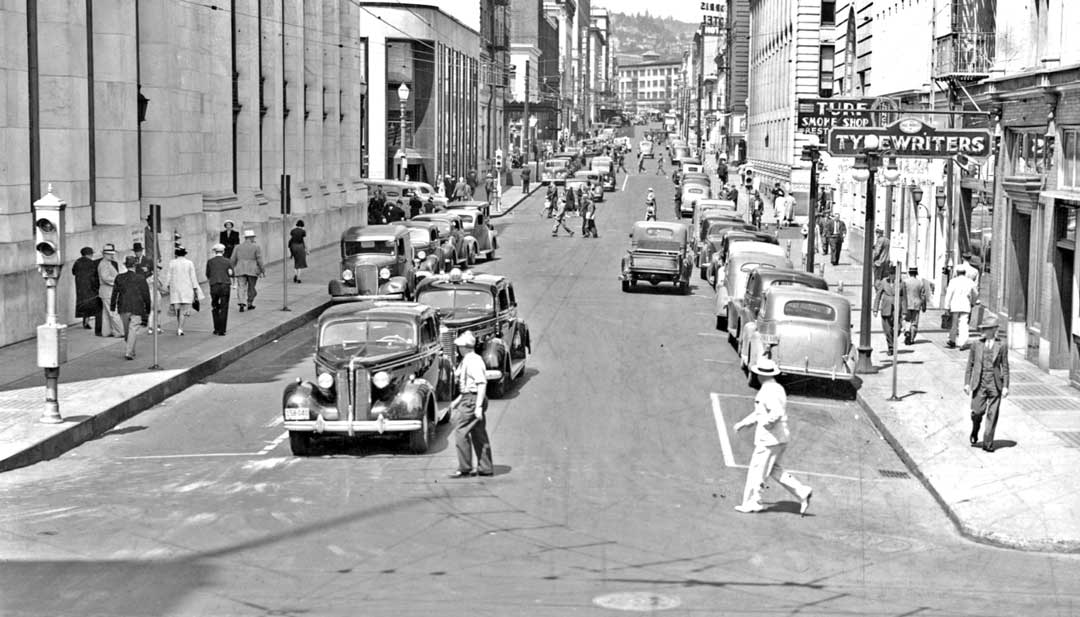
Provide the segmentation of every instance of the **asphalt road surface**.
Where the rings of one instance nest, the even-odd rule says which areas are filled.
[[[696,277],[688,298],[664,286],[623,294],[616,276],[631,222],[643,216],[645,189],[656,187],[662,220],[672,218],[671,183],[647,163],[648,176],[633,175],[599,207],[599,239],[551,237],[538,194],[499,222],[500,259],[476,269],[511,275],[535,344],[526,373],[508,398],[492,402],[489,425],[497,470],[495,478],[449,480],[456,461],[445,424],[431,453],[411,456],[399,441],[326,444],[313,458],[293,458],[280,423],[280,395],[287,381],[312,375],[313,328],[307,326],[259,350],[207,380],[54,461],[0,474],[0,615],[225,615],[568,616],[640,611],[674,615],[1080,615],[1080,556],[1032,554],[986,547],[963,539],[842,389],[793,383],[789,391],[793,439],[785,464],[815,489],[811,510],[800,518],[796,501],[776,484],[766,489],[767,512],[754,515],[736,513],[753,436],[730,427],[750,411],[753,394],[727,341],[713,329],[711,289]]]

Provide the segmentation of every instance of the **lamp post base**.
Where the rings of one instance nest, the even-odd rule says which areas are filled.
[[[854,371],[857,374],[873,374],[877,372],[877,368],[873,364],[871,357],[872,351],[872,347],[867,347],[859,346],[857,349],[858,356],[856,360]]]

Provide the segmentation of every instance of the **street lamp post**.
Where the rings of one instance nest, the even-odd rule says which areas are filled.
[[[538,139],[536,132],[536,128],[538,121],[537,117],[531,114],[528,118],[529,131],[531,131],[531,144],[534,149],[535,147],[535,177],[537,182],[541,181],[540,172],[540,159]]]
[[[405,169],[405,161],[407,160],[406,149],[406,138],[405,134],[406,110],[405,112],[406,103],[409,97],[410,91],[406,84],[402,82],[397,91],[400,104],[400,142],[401,160],[398,179],[404,181]]]

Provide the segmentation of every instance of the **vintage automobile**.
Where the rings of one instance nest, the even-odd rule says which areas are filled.
[[[388,201],[393,202],[400,199],[403,204],[407,204],[412,195],[416,193],[425,203],[430,198],[438,209],[445,208],[448,202],[447,198],[438,194],[430,184],[424,182],[383,179],[363,179],[362,182],[367,185],[370,196],[377,189],[382,189]]]
[[[729,339],[733,341],[744,340],[743,331],[746,325],[753,322],[762,303],[766,292],[774,286],[800,287],[815,289],[828,290],[828,284],[822,277],[800,270],[780,268],[758,268],[751,273],[747,281],[745,292],[742,298],[733,303],[736,313],[730,314],[727,324]]]
[[[464,233],[473,239],[473,253],[474,259],[482,255],[485,260],[493,260],[498,246],[497,232],[491,222],[490,213],[490,206],[487,202],[477,201],[460,201],[451,203],[448,212],[457,214],[461,220]]]
[[[452,369],[459,361],[452,341],[464,331],[471,330],[477,340],[476,352],[483,358],[486,366],[490,395],[496,398],[507,395],[515,380],[523,374],[531,345],[528,327],[518,313],[518,305],[511,280],[504,276],[463,272],[456,268],[447,273],[428,277],[420,285],[417,292],[418,301],[435,309],[441,319],[440,340]],[[452,398],[456,386],[452,380],[447,383],[446,396]]]
[[[594,188],[601,185],[601,176],[596,171],[578,171],[571,177],[567,179],[566,184],[567,189],[575,189],[580,186],[583,192],[588,190],[589,185]],[[594,190],[591,194],[595,200],[599,196],[599,201],[603,201],[603,190],[597,191]]]
[[[642,158],[646,158],[651,159],[655,157],[654,152],[655,145],[652,140],[644,139],[639,144],[639,156]]]
[[[434,222],[438,227],[440,235],[444,242],[444,252],[447,257],[447,267],[457,264],[464,265],[473,265],[476,254],[476,241],[472,236],[465,233],[462,220],[457,211],[449,210],[442,213],[425,214],[413,217],[412,221]]]
[[[699,239],[704,237],[708,227],[703,228],[700,221],[705,217],[711,215],[721,215],[729,219],[743,221],[745,222],[745,218],[740,214],[717,205],[718,200],[699,200],[698,205],[695,209],[692,219],[692,227],[699,236]]]
[[[446,411],[437,405],[438,392],[452,373],[439,339],[439,320],[434,308],[411,302],[368,301],[352,305],[331,307],[320,316],[317,325],[314,381],[297,380],[285,388],[282,400],[284,427],[288,432],[293,455],[309,455],[314,439],[325,436],[355,437],[393,434],[408,436],[409,449],[418,454],[427,451],[433,441],[436,424],[445,418]]]
[[[851,338],[851,305],[846,298],[833,292],[812,288],[785,286],[772,286],[765,292],[752,322],[745,325],[740,343],[740,361],[747,370],[752,385],[755,380],[751,370],[764,355],[770,357],[784,374],[827,378],[833,380],[851,381],[854,377],[855,353]]]
[[[549,184],[564,185],[567,176],[570,160],[566,158],[551,158],[543,162],[543,169],[541,179],[541,183],[545,185]]]
[[[685,174],[698,174],[705,173],[703,165],[699,162],[693,162],[689,160],[683,160],[680,165],[681,172]]]
[[[414,253],[414,262],[417,272],[417,276],[441,273],[449,260],[439,230],[439,225],[431,221],[410,220],[397,223],[408,228]]]
[[[615,170],[612,158],[607,156],[597,156],[590,161],[591,171],[596,172],[599,176],[601,185],[604,191],[616,191],[616,185]]]
[[[330,281],[328,287],[332,302],[345,302],[369,299],[385,299],[408,300],[412,298],[416,287],[416,280],[413,249],[409,230],[400,224],[349,227],[340,238],[341,272],[340,277]]]
[[[627,255],[622,258],[620,279],[622,283],[622,290],[627,293],[640,281],[646,281],[655,286],[662,282],[671,282],[684,295],[690,293],[690,274],[693,268],[692,235],[689,226],[682,223],[675,223],[655,221],[637,221],[630,235],[631,245]]]
[[[710,192],[709,187],[691,183],[691,184],[684,183],[682,186],[678,207],[676,211],[677,218],[691,218],[699,200],[710,198]]]
[[[717,330],[726,330],[729,318],[736,312],[732,304],[732,299],[744,297],[746,284],[751,272],[758,268],[781,268],[790,269],[794,266],[783,249],[777,245],[752,241],[738,244],[729,253],[728,259],[717,275],[714,310]]]
[[[699,243],[699,248],[697,254],[698,260],[699,276],[715,286],[715,275],[724,261],[720,258],[723,248],[723,243],[728,234],[736,232],[759,233],[753,225],[746,223],[740,219],[726,218],[722,214],[712,213],[700,220],[699,228],[703,237]]]

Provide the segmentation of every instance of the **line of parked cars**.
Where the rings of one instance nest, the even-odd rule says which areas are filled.
[[[477,338],[476,350],[485,361],[490,397],[507,396],[515,380],[523,374],[531,345],[528,327],[520,316],[512,283],[507,277],[461,270],[481,258],[492,260],[499,245],[486,202],[454,202],[441,212],[423,214],[401,223],[348,228],[340,237],[341,275],[328,283],[334,305],[321,315],[316,326],[315,379],[299,379],[285,388],[282,401],[283,419],[294,455],[310,455],[315,439],[383,435],[407,436],[409,450],[422,454],[431,446],[437,424],[448,419],[449,402],[459,395],[453,373],[458,361],[453,340],[467,329]]]

